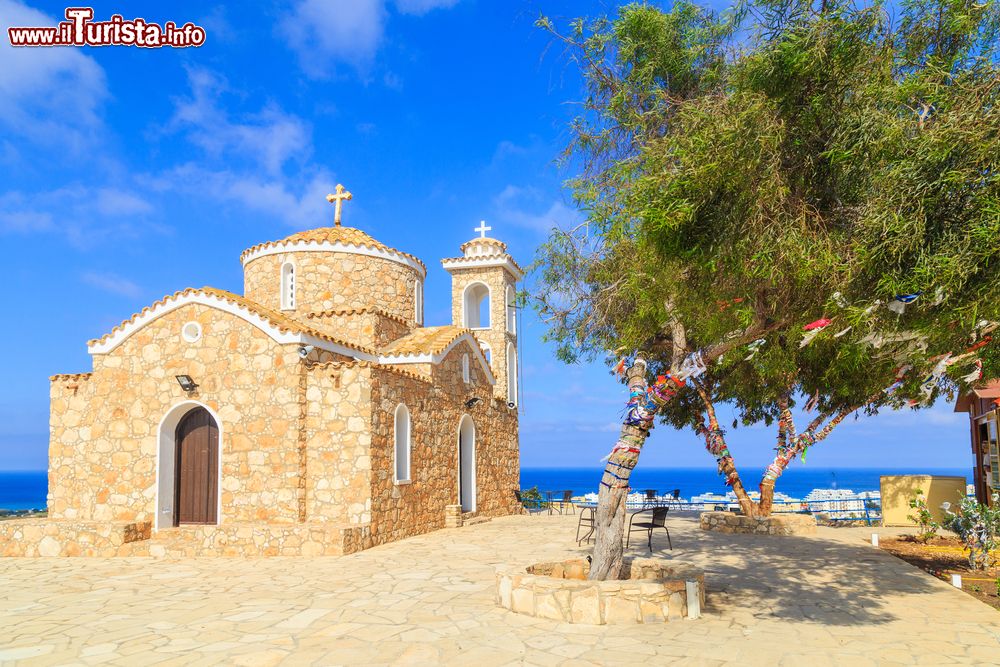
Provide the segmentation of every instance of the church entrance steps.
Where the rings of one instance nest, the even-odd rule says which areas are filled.
[[[219,525],[186,525],[158,530],[148,543],[148,555],[159,558],[212,557],[334,556],[365,549],[363,534],[368,526],[348,526],[318,523],[288,524],[231,523]]]
[[[91,521],[60,519],[37,518],[0,521],[0,557],[104,557],[144,555],[145,547],[151,535],[151,522],[105,521]]]

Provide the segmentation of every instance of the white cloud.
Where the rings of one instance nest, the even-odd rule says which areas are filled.
[[[126,297],[135,298],[142,295],[142,289],[134,282],[112,273],[103,273],[90,271],[85,273],[81,276],[82,281],[91,286],[106,292]]]
[[[53,227],[51,213],[40,208],[24,194],[19,192],[8,192],[0,195],[0,233],[29,233],[49,230]]]
[[[62,234],[72,245],[82,248],[90,248],[105,242],[112,237],[135,238],[143,231],[162,228],[150,223],[147,218],[155,209],[147,200],[135,192],[121,187],[92,189],[81,185],[71,185],[53,190],[29,193],[14,191],[0,194],[0,233],[34,233],[45,232]]]
[[[296,116],[288,114],[272,104],[265,105],[262,110],[242,113],[225,109],[223,105],[231,93],[225,80],[208,69],[191,69],[189,73],[190,96],[175,100],[175,112],[165,131],[180,131],[187,140],[205,152],[205,159],[185,163],[141,179],[146,187],[157,192],[183,193],[186,197],[203,198],[222,204],[233,204],[295,227],[318,227],[330,218],[325,196],[335,185],[333,177],[323,168],[308,161],[313,152],[312,133],[309,125]]]
[[[229,170],[209,170],[194,164],[187,164],[148,180],[149,187],[162,191],[182,192],[193,197],[206,197],[220,202],[236,204],[248,210],[262,214],[293,227],[312,228],[324,225],[331,217],[330,207],[325,199],[325,195],[333,190],[335,180],[326,170],[318,169],[302,183],[296,180],[279,177],[263,178],[249,173],[245,174]]]
[[[567,206],[561,201],[544,201],[543,193],[533,187],[523,187],[508,185],[494,197],[493,204],[496,210],[495,217],[499,222],[510,224],[548,236],[553,229],[569,229],[581,223],[584,219],[580,212]]]
[[[102,188],[96,192],[93,202],[94,208],[99,214],[111,217],[144,215],[153,211],[153,206],[146,200],[131,192],[109,188]]]
[[[404,14],[419,15],[425,14],[435,9],[453,7],[459,0],[396,0],[395,4],[398,11]]]
[[[279,23],[278,31],[298,55],[302,69],[310,78],[330,78],[339,63],[351,66],[363,75],[367,75],[385,39],[386,27],[389,17],[386,7],[386,0],[296,0],[289,14]],[[398,13],[416,16],[422,16],[436,9],[451,8],[459,0],[395,0],[394,4]],[[384,85],[395,90],[401,89],[401,79],[390,72],[383,77]]]
[[[254,160],[269,173],[277,174],[289,160],[308,158],[311,152],[311,128],[298,117],[285,113],[273,104],[267,105],[260,111],[235,120],[222,108],[221,99],[228,88],[225,80],[211,71],[203,69],[190,69],[188,73],[192,96],[175,100],[175,112],[167,126],[167,130],[178,129],[185,131],[188,139],[214,157],[225,158],[236,156]]]
[[[494,153],[492,160],[494,164],[505,160],[510,157],[524,155],[528,153],[528,148],[520,146],[509,140],[502,140],[498,145]]]
[[[20,136],[44,145],[58,145],[62,151],[79,151],[92,140],[101,127],[100,107],[108,95],[106,78],[103,69],[81,48],[13,48],[4,35],[0,43],[0,123],[16,131]],[[0,13],[4,26],[43,27],[57,25],[57,19],[12,0],[0,0]]]
[[[383,39],[386,14],[383,0],[298,0],[291,14],[280,23],[279,30],[299,56],[302,68],[310,77],[325,78],[331,74],[331,66],[337,63],[346,63],[362,71],[369,68]]]

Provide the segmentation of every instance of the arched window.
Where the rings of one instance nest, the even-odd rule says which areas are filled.
[[[468,354],[464,354],[462,358],[462,371],[463,379],[465,383],[470,383],[470,359]]]
[[[396,407],[394,418],[394,435],[395,439],[394,456],[394,482],[408,482],[410,478],[411,428],[409,412],[405,405],[401,403]]]
[[[509,404],[517,405],[517,354],[513,343],[509,343],[507,349],[507,381],[508,387],[507,396],[507,400]]]
[[[506,323],[507,331],[513,333],[516,331],[516,293],[513,286],[508,286],[506,290]]]
[[[415,307],[415,320],[418,325],[422,324],[423,320],[423,286],[421,280],[416,280],[415,285],[414,301]]]
[[[466,287],[463,300],[464,326],[468,328],[490,328],[490,290],[484,283],[476,282]]]
[[[282,265],[281,272],[281,295],[280,300],[282,310],[291,310],[295,309],[295,298],[296,294],[295,275],[295,265],[291,262],[286,262]]]

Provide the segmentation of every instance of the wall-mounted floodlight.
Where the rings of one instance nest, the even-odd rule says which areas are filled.
[[[195,391],[199,385],[188,375],[178,375],[174,377],[178,382],[181,387],[184,391],[189,393]]]
[[[464,404],[467,409],[472,409],[481,402],[481,399],[477,397],[474,397],[467,400]]]

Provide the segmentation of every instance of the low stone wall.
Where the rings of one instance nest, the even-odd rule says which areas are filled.
[[[372,545],[366,526],[345,527],[333,524],[259,524],[241,523],[215,526],[185,526],[162,530],[155,534],[149,544],[148,555],[158,558],[220,557],[336,556],[357,552]]]
[[[590,565],[586,559],[572,559],[567,561],[540,563],[525,567],[498,567],[496,571],[497,605],[516,613],[563,622],[594,625],[660,623],[688,617],[688,581],[697,589],[698,602],[694,610],[699,612],[704,603],[704,573],[690,566],[659,559],[626,559],[627,579],[611,581],[591,581],[587,579]]]
[[[814,516],[807,514],[774,514],[768,517],[751,517],[729,512],[705,512],[700,515],[700,526],[702,530],[731,534],[801,535],[811,535],[816,533],[816,520]]]
[[[151,535],[151,525],[150,521],[136,522],[105,522],[39,519],[17,519],[0,521],[0,557],[106,557],[143,555],[143,548]]]
[[[104,522],[33,519],[0,520],[0,557],[100,557],[149,556],[161,558],[208,557],[334,556],[357,552],[373,546],[368,525],[346,527],[333,524],[225,524],[218,526],[186,526],[165,529],[152,534],[150,522]]]

